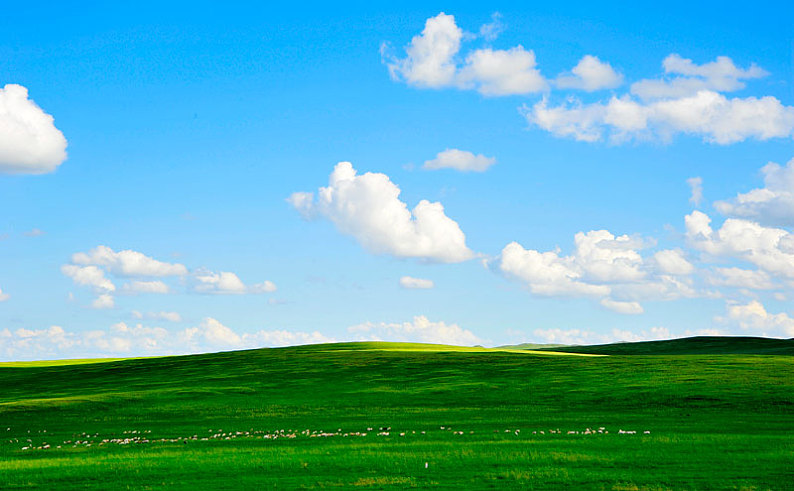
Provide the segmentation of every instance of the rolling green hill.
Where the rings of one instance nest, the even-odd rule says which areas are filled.
[[[150,489],[371,488],[510,489],[782,489],[794,481],[794,358],[785,355],[569,356],[563,353],[390,343],[346,343],[174,357],[147,358],[52,366],[0,366],[0,489]]]
[[[714,337],[702,336],[659,341],[629,342],[588,346],[534,346],[532,350],[609,355],[678,355],[707,354],[747,354],[770,355],[794,355],[794,339],[776,339],[753,337]]]

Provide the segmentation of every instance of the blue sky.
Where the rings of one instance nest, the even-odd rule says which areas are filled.
[[[400,3],[399,8],[352,5],[276,7],[255,4],[141,3],[131,6],[32,4],[7,9],[0,21],[0,194],[4,203],[0,234],[0,360],[178,353],[352,339],[382,339],[493,345],[521,342],[591,343],[704,334],[794,336],[794,144],[793,8],[785,2],[762,2],[741,13],[714,3],[665,3],[639,9],[620,4],[569,3],[565,5]]]

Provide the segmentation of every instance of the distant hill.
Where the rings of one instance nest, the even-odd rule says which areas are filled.
[[[525,343],[520,344],[512,345],[499,346],[498,349],[515,349],[532,350],[536,350],[550,348],[558,348],[568,346],[568,345],[561,344]]]
[[[530,348],[537,351],[546,351],[612,355],[680,355],[711,354],[747,354],[770,355],[794,355],[794,339],[775,339],[755,337],[725,337],[702,336],[659,341],[633,342],[626,342],[602,345],[582,346],[541,347]]]

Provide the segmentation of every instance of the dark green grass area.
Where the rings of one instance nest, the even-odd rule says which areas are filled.
[[[723,355],[589,357],[374,343],[349,343],[59,366],[0,368],[0,489],[145,489],[380,488],[505,489],[785,489],[794,487],[794,360],[789,356]]]
[[[538,345],[529,349],[546,351],[611,355],[666,355],[721,354],[794,355],[794,339],[776,339],[753,337],[733,337],[702,336],[668,340],[609,344],[588,346],[546,346]]]

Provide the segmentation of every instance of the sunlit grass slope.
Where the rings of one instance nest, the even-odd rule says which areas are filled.
[[[603,345],[583,346],[536,347],[532,349],[545,351],[613,355],[679,355],[702,354],[759,354],[782,355],[794,355],[794,339],[776,339],[753,337],[714,337],[702,336],[670,340],[607,344]]]
[[[745,355],[565,356],[508,350],[385,343],[346,343],[56,366],[0,367],[0,489],[168,488],[172,489],[351,488],[413,487],[455,489],[509,488],[564,489],[784,489],[794,481],[794,357]]]

